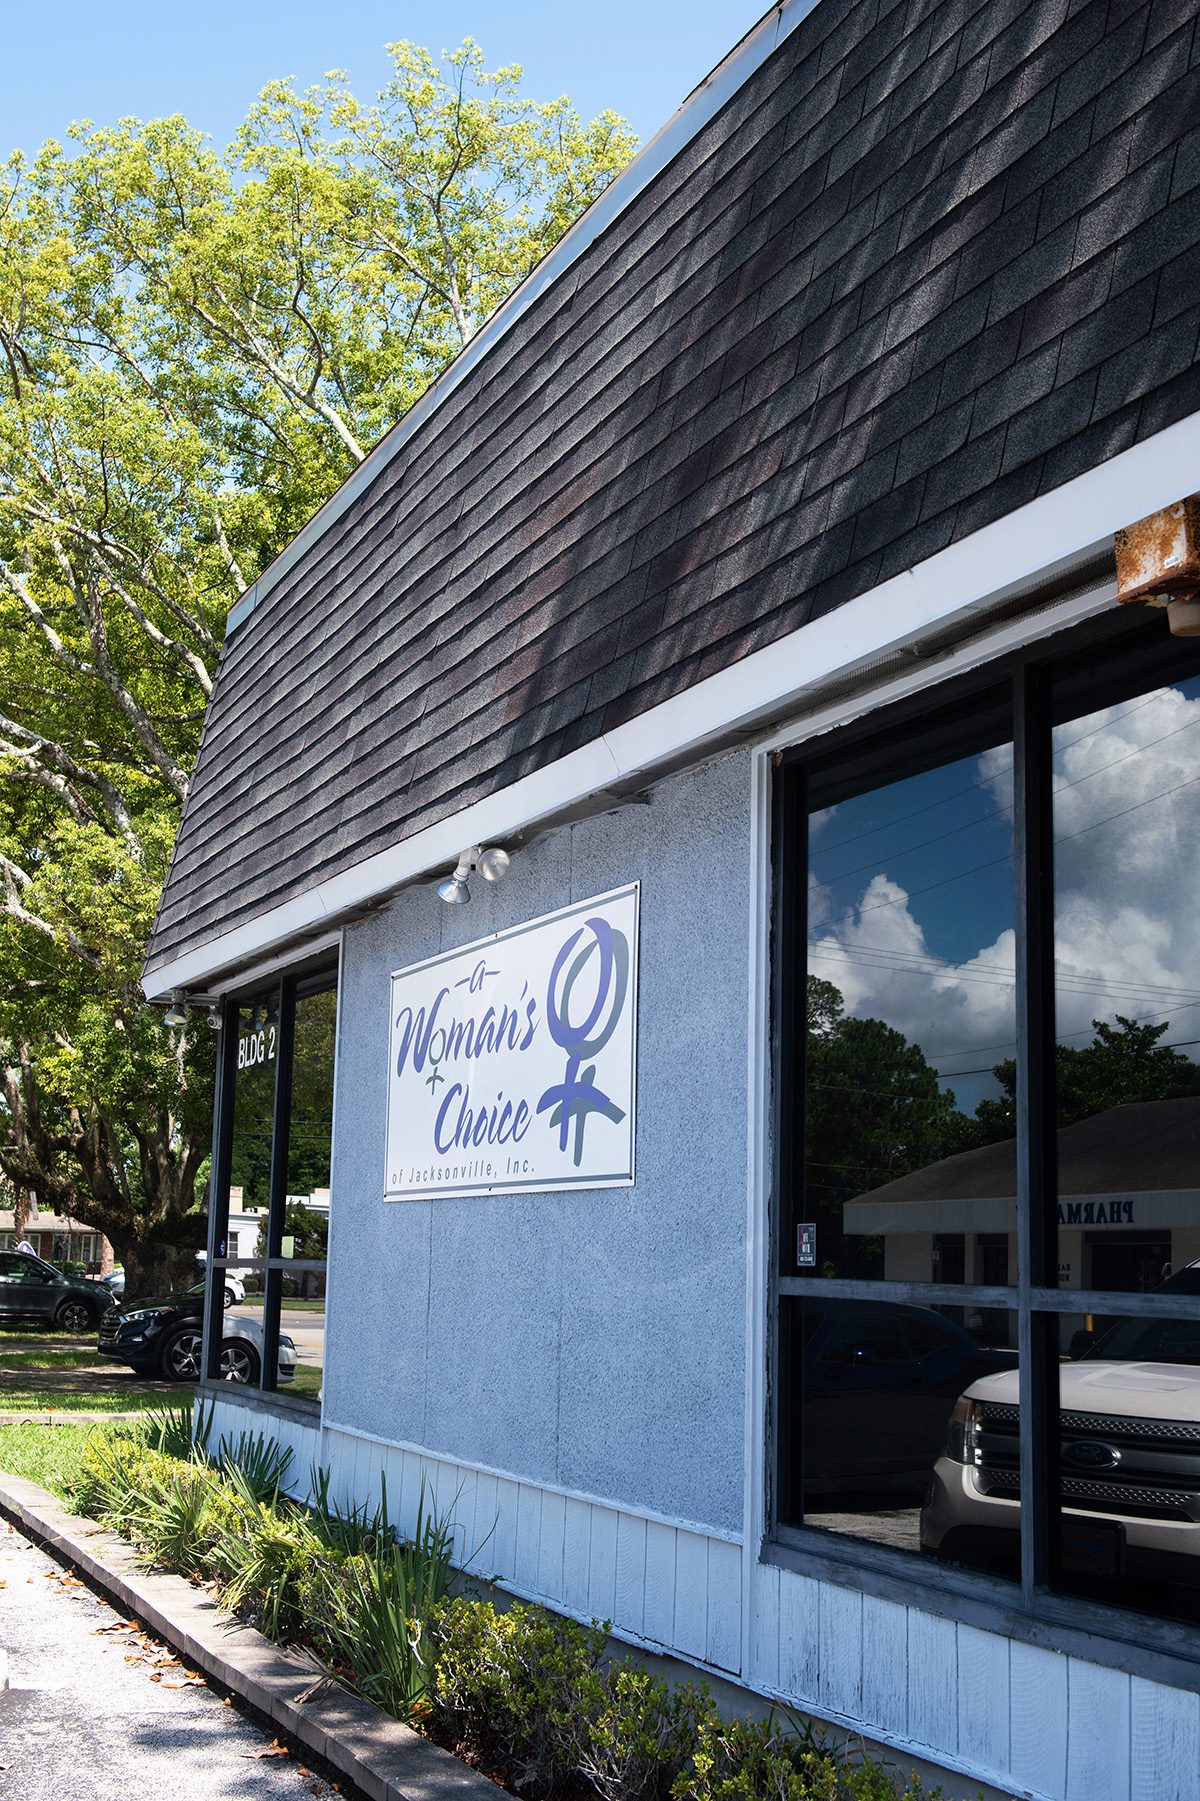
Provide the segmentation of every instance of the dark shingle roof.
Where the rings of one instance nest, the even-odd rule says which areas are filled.
[[[1200,81],[1193,0],[1031,0],[825,0],[428,417],[381,473],[268,594],[228,643],[149,956],[154,969],[560,757],[1200,407],[1195,359],[1200,300],[1188,271],[1200,233]]]

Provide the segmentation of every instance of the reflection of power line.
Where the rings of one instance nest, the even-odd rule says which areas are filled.
[[[977,874],[1004,865],[1011,865],[1012,858],[1007,854],[974,866],[921,888],[901,892],[898,898],[858,909],[860,918],[868,913],[906,904],[909,900]],[[1200,782],[1200,776],[1189,779],[1120,811],[1092,822],[1074,832],[1055,836],[1053,843],[1057,846],[1171,796]]]
[[[975,780],[908,812],[822,846],[823,855],[942,807],[956,799],[978,790],[986,793],[992,787],[989,781]],[[1055,742],[1052,754],[1058,756],[1075,745],[1108,730],[1115,724],[1159,699],[1162,691],[1158,690],[1123,711],[1106,717],[1102,724],[1061,743]],[[997,766],[995,776],[1011,773],[1013,765],[1011,755],[1007,761]],[[974,754],[978,756],[987,754],[986,750]]]
[[[1177,738],[1180,731],[1191,731],[1200,725],[1200,719],[1189,719],[1180,726],[1175,726],[1156,738],[1150,738],[1123,756],[1114,756],[1098,769],[1089,769],[1085,776],[1076,776],[1075,782],[1059,782],[1054,792],[1054,801],[1065,791],[1095,780],[1095,776],[1102,776],[1119,764],[1127,764],[1133,756],[1140,756],[1159,744],[1166,744],[1167,738]],[[913,857],[920,850],[927,850],[932,845],[940,845],[949,837],[957,837],[962,832],[973,832],[978,825],[987,825],[988,820],[1004,818],[1006,807],[993,807],[990,812],[985,812],[976,819],[968,819],[965,825],[956,825],[945,832],[938,832],[932,837],[922,837],[913,845],[907,845],[901,850],[890,850],[887,861],[894,861],[895,857]],[[837,875],[831,875],[828,882],[844,882],[866,870],[877,870],[877,860],[873,859],[868,863],[860,863],[851,870],[843,870]],[[1077,832],[1069,832],[1063,837],[1055,837],[1054,844],[1065,843],[1065,837],[1077,837]],[[1081,744],[1084,738],[1072,738],[1072,744]],[[1090,833],[1090,824],[1080,828]],[[1095,737],[1095,733],[1085,733],[1085,737]],[[1114,814],[1113,819],[1120,819],[1122,814]],[[822,850],[819,855],[827,855],[827,850]],[[1139,805],[1149,805],[1144,801],[1139,801]]]
[[[996,987],[1014,988],[1015,977],[1012,971],[992,976],[976,972],[991,969],[1002,972],[1005,965],[974,964],[969,968],[952,964],[932,956],[896,950],[881,946],[828,944],[818,939],[809,943],[810,957],[824,957],[900,974],[925,975],[931,972],[946,977],[950,983],[973,982]],[[1055,979],[1060,992],[1077,994],[1110,995],[1119,1000],[1162,996],[1170,998],[1171,1008],[1200,1004],[1200,991],[1065,972],[1060,972]]]

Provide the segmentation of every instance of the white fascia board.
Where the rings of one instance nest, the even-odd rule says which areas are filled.
[[[384,897],[401,887],[449,868],[465,846],[508,839],[626,780],[644,776],[740,732],[751,735],[826,684],[918,640],[932,629],[963,622],[1032,584],[1069,572],[1111,546],[1114,531],[1200,488],[1200,414],[1193,415],[1019,509],[930,558],[557,761],[148,974],[142,980],[150,1000],[205,985],[220,973]],[[1019,637],[1034,635],[1018,621],[1008,630]]]
[[[374,448],[297,535],[238,599],[227,616],[226,635],[232,634],[285,575],[300,562],[437,410],[539,299],[562,276],[705,127],[815,7],[819,0],[785,0],[771,9],[685,101],[648,144],[503,303],[457,357]]]

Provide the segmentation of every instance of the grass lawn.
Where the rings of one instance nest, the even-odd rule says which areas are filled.
[[[97,1352],[81,1346],[77,1349],[0,1350],[0,1370],[96,1367],[102,1362]]]
[[[325,1312],[326,1304],[324,1298],[306,1298],[290,1297],[285,1295],[282,1299],[281,1306],[283,1311]],[[239,1308],[262,1308],[264,1297],[260,1294],[246,1294],[244,1301],[237,1304]]]
[[[29,1414],[44,1418],[47,1414],[58,1415],[72,1413],[113,1413],[142,1410],[170,1403],[172,1396],[163,1392],[162,1388],[129,1387],[120,1391],[99,1388],[85,1392],[65,1392],[0,1390],[0,1412]],[[181,1391],[181,1399],[190,1397],[191,1389]]]
[[[293,1382],[283,1385],[279,1391],[281,1395],[292,1395],[316,1399],[321,1386],[323,1371],[319,1366],[297,1365]]]
[[[94,1431],[104,1429],[90,1424],[23,1424],[0,1426],[0,1471],[36,1482],[61,1498],[69,1501],[68,1487],[77,1470],[84,1446]]]

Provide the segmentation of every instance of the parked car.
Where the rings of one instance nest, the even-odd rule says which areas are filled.
[[[943,1443],[952,1404],[972,1378],[1013,1367],[1017,1352],[984,1348],[964,1327],[933,1309],[903,1304],[820,1298],[805,1302],[804,1389],[804,1487],[808,1497],[835,1497],[880,1490],[909,1495],[916,1504],[925,1493],[931,1469]]]
[[[205,1284],[202,1280],[180,1294],[137,1302],[127,1310],[111,1302],[100,1324],[98,1350],[102,1358],[127,1365],[142,1373],[179,1381],[194,1380],[200,1376]],[[231,1318],[224,1320],[220,1359],[221,1375],[230,1382],[254,1385],[260,1380],[264,1331],[260,1322]],[[282,1384],[294,1380],[297,1357],[293,1340],[282,1334],[279,1339],[277,1381]]]
[[[1200,1604],[1200,1320],[1124,1318],[1086,1346],[1078,1358],[1059,1367],[1062,1551],[1064,1571],[1103,1585],[1163,1583],[1193,1615]],[[971,1383],[956,1403],[943,1452],[937,1461],[921,1521],[921,1545],[926,1554],[1001,1571],[1017,1568],[1020,1490],[1018,1378],[1014,1371]]]
[[[224,1304],[227,1309],[235,1304],[239,1304],[245,1300],[245,1285],[241,1277],[234,1271],[226,1270],[225,1275],[225,1287]],[[112,1297],[119,1300],[124,1297],[125,1283],[125,1274],[122,1266],[118,1266],[106,1276],[99,1279]]]
[[[82,1332],[96,1329],[109,1303],[108,1293],[99,1283],[85,1277],[66,1276],[31,1252],[0,1252],[0,1322],[28,1321],[52,1324],[65,1331]]]

